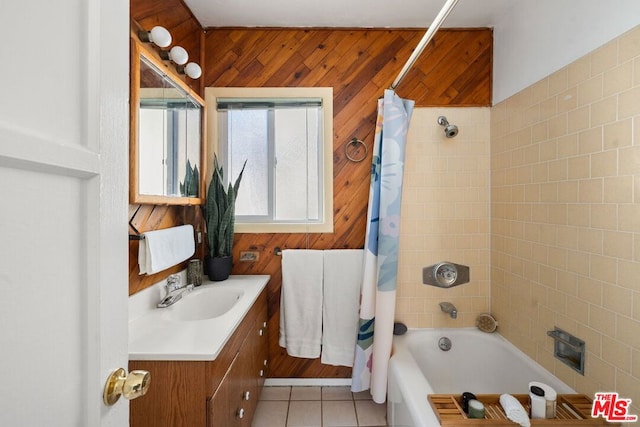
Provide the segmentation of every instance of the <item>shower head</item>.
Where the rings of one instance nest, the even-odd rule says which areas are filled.
[[[449,123],[445,116],[439,116],[438,119],[438,124],[445,127],[445,135],[447,138],[451,138],[455,137],[458,133],[459,131],[457,126],[455,125],[449,124]]]

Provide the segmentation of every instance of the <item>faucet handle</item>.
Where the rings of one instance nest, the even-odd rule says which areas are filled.
[[[176,274],[168,275],[166,287],[168,293],[175,290],[180,289],[181,285],[181,280],[180,275]]]

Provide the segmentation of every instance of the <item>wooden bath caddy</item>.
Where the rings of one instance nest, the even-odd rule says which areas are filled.
[[[476,395],[478,400],[485,405],[485,419],[471,419],[463,412],[461,404],[461,395],[445,394],[429,394],[428,399],[442,426],[478,427],[487,426],[517,426],[518,424],[511,421],[507,418],[499,402],[500,394],[484,394]],[[591,418],[592,400],[584,394],[559,394],[557,400],[556,417],[552,419],[531,419],[531,426],[552,426],[575,427],[602,425],[613,425],[600,418]],[[530,411],[528,394],[515,394],[514,396],[522,405],[526,411]],[[579,418],[565,407],[565,404],[583,418]]]

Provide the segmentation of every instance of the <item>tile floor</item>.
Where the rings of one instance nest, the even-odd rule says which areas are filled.
[[[362,426],[379,427],[386,426],[386,404],[377,404],[372,401],[368,391],[360,393],[352,393],[349,387],[281,386],[268,386],[263,388],[254,418],[252,427],[358,427]]]

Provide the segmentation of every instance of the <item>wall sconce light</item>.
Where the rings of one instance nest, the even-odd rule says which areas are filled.
[[[174,62],[178,73],[185,74],[192,79],[197,79],[201,77],[202,73],[202,69],[198,64],[193,62],[187,63],[189,58],[188,52],[182,46],[174,46],[169,50],[160,50],[159,55],[161,59]],[[171,35],[167,29],[161,26],[155,26],[149,31],[142,30],[138,32],[138,37],[142,42],[153,43],[161,48],[165,48],[171,45],[172,41]]]
[[[177,67],[177,71],[182,74],[185,74],[192,79],[196,79],[200,78],[202,74],[202,70],[200,66],[196,63],[192,62],[190,62],[183,66]]]
[[[164,60],[170,60],[178,65],[183,65],[187,63],[188,59],[188,54],[186,50],[180,46],[174,46],[168,51],[160,51],[160,57]]]
[[[149,31],[139,31],[138,36],[142,42],[151,42],[162,48],[167,47],[171,44],[172,40],[171,35],[167,29],[161,26],[155,26]]]

